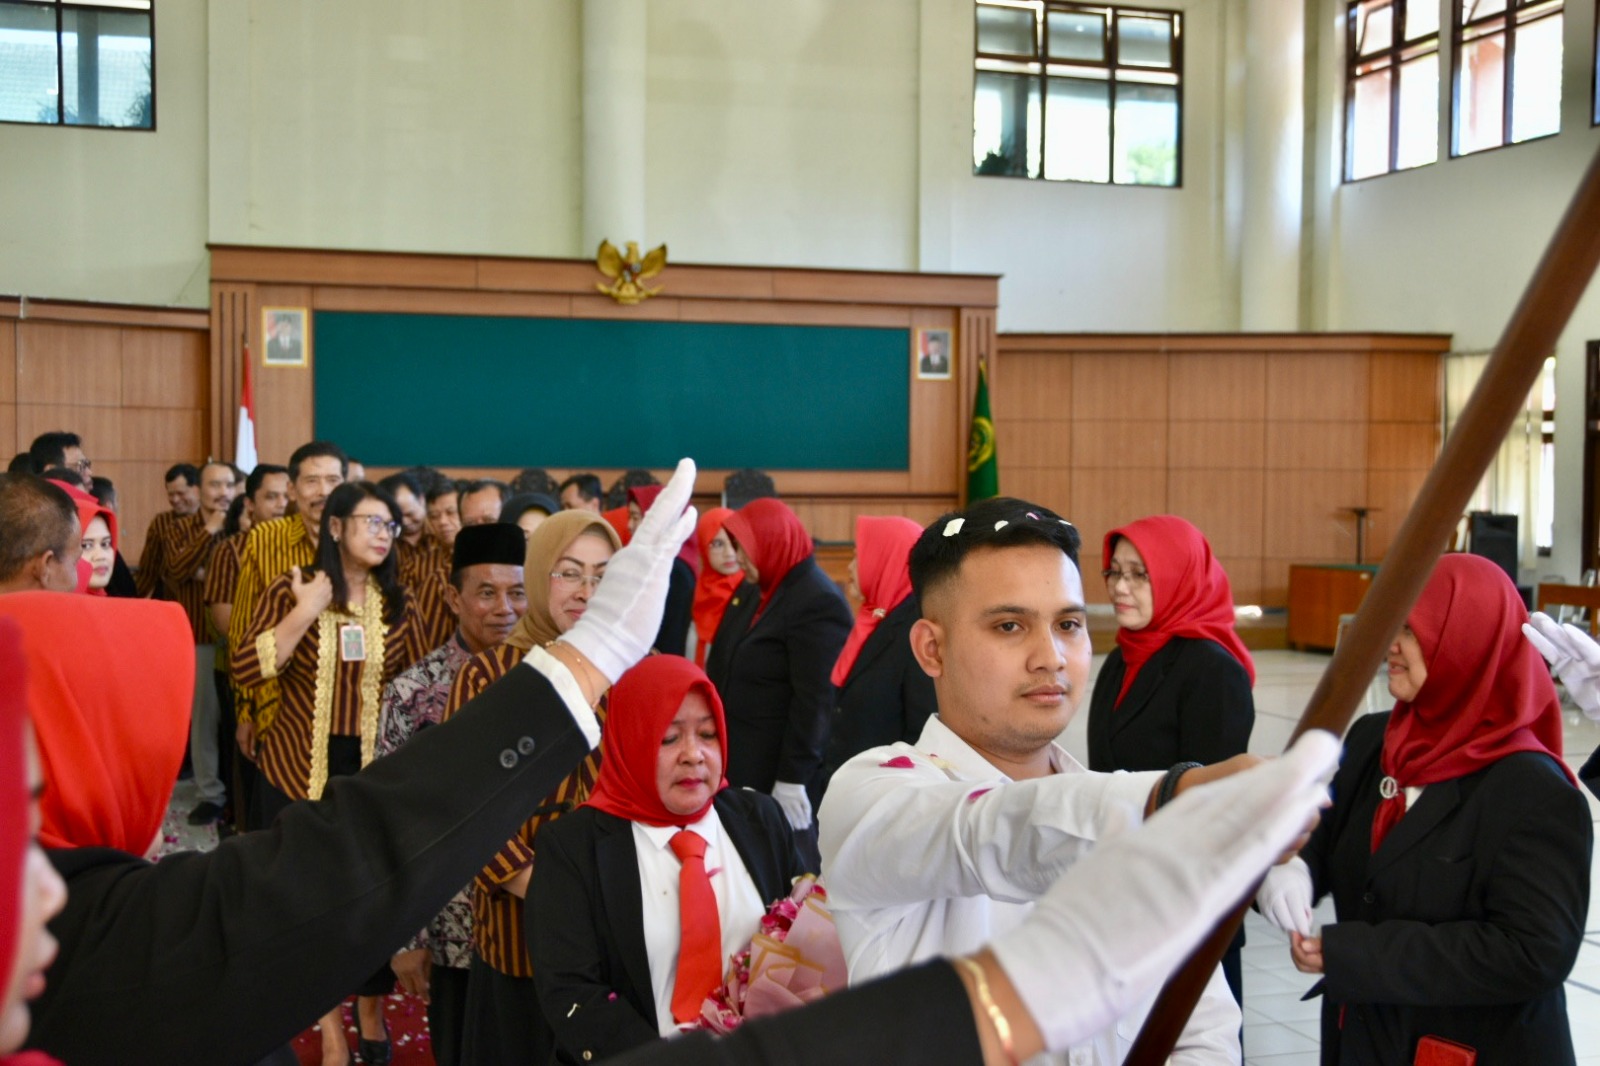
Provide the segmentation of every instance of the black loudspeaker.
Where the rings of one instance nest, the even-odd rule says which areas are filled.
[[[1469,517],[1469,551],[1493,562],[1505,571],[1515,586],[1518,582],[1518,516],[1513,514],[1497,514],[1486,512],[1470,512]]]

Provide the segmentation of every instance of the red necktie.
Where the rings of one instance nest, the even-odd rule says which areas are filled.
[[[722,976],[720,919],[714,894],[704,863],[706,840],[690,830],[680,830],[670,841],[670,846],[681,863],[679,886],[681,941],[671,1007],[674,1019],[681,1023],[699,1016],[705,999],[718,985]]]

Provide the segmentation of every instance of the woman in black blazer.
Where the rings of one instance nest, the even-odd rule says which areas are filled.
[[[724,527],[735,542],[747,574],[759,589],[759,598],[729,607],[711,653],[722,671],[711,675],[727,710],[730,783],[774,795],[795,831],[805,833],[804,852],[814,859],[814,808],[820,798],[821,770],[834,694],[830,675],[851,628],[851,612],[839,588],[815,563],[812,540],[795,514],[778,499],[765,498],[754,500],[728,518]],[[752,619],[746,628],[737,628],[749,609]]]
[[[598,1061],[675,1032],[698,1017],[705,997],[720,984],[727,958],[747,947],[769,905],[786,894],[803,870],[792,832],[776,803],[758,792],[726,788],[722,741],[726,728],[717,692],[697,666],[677,656],[653,656],[628,672],[614,687],[602,743],[601,771],[589,803],[541,831],[525,922],[539,1003],[555,1034],[558,1062]],[[691,838],[702,848],[699,886],[710,885],[712,914],[694,910],[693,862],[679,858],[679,838]]]
[[[1097,772],[1167,769],[1181,762],[1215,763],[1245,752],[1254,721],[1253,662],[1234,628],[1234,605],[1228,578],[1201,531],[1181,517],[1161,515],[1142,518],[1106,535],[1103,550],[1104,578],[1118,619],[1117,645],[1100,668],[1091,699],[1088,726],[1089,766]],[[1242,926],[1221,962],[1234,999],[1242,1004],[1242,950],[1245,940]]]
[[[854,626],[831,674],[837,693],[823,773],[823,791],[836,768],[864,750],[897,742],[914,742],[937,707],[932,679],[920,668],[911,652],[909,631],[920,616],[920,606],[911,586],[908,561],[911,548],[922,533],[922,528],[907,518],[895,516],[857,516],[855,554],[850,565],[853,595],[861,599]]]
[[[1332,791],[1335,799],[1298,861],[1274,869],[1259,898],[1267,915],[1291,927],[1292,955],[1301,971],[1322,974],[1322,1061],[1327,1064],[1410,1063],[1430,1036],[1475,1048],[1478,1066],[1574,1063],[1563,985],[1580,948],[1588,910],[1592,825],[1586,804],[1562,758],[1562,713],[1545,665],[1519,630],[1527,615],[1517,592],[1500,568],[1474,555],[1448,555],[1442,559],[1388,655],[1389,688],[1398,701],[1392,713],[1365,717],[1352,728]],[[1338,921],[1308,937],[1311,901],[1332,892]]]

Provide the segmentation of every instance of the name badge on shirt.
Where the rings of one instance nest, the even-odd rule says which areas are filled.
[[[365,635],[363,627],[358,624],[343,624],[339,630],[340,656],[342,662],[359,662],[366,660]]]

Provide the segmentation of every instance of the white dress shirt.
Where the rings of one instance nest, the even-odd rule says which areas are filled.
[[[680,1032],[671,1010],[681,937],[679,898],[680,862],[669,843],[679,830],[676,826],[658,827],[634,822],[632,828],[639,869],[644,934],[659,1032],[666,1037]],[[772,901],[764,901],[737,850],[726,835],[714,806],[697,822],[684,827],[706,839],[705,865],[717,903],[722,931],[722,973],[726,970],[727,958],[745,949],[759,928],[760,921]]]
[[[973,953],[996,935],[1020,925],[1036,900],[1114,822],[1138,821],[1163,772],[1091,774],[1058,745],[1051,746],[1052,776],[1013,782],[934,716],[929,719],[915,745],[901,743],[872,749],[845,763],[832,778],[818,816],[824,881],[853,982],[860,982],[931,958]],[[1238,1031],[1242,1018],[1218,967],[1169,1060],[1187,1066],[1237,1066],[1241,1058]],[[1116,1066],[1123,1060],[1150,1007],[1148,1002],[1103,1034],[1058,1056],[1040,1056],[1036,1061],[1088,1066]]]

